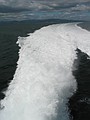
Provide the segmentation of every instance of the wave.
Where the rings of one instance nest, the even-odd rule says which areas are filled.
[[[69,111],[67,105],[69,98],[73,95],[77,88],[77,84],[72,72],[74,68],[74,61],[77,57],[76,53],[76,49],[78,48],[82,51],[86,53],[90,56],[90,32],[83,29],[79,27],[74,23],[63,24],[51,25],[50,26],[44,27],[32,33],[27,37],[19,37],[18,41],[19,45],[21,48],[19,52],[19,59],[17,63],[17,69],[14,76],[13,81],[11,82],[7,92],[6,93],[6,98],[1,102],[2,106],[6,106],[0,111],[0,119],[3,120],[60,120],[69,120]]]

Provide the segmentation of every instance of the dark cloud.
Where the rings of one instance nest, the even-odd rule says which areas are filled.
[[[0,5],[4,5],[12,7],[21,7],[26,8],[41,9],[52,9],[59,6],[63,6],[62,7],[66,4],[67,5],[68,4],[72,4],[86,2],[90,2],[90,0],[0,0]]]
[[[13,12],[13,9],[17,8],[23,10],[23,9],[28,10],[32,10],[36,11],[41,10],[47,10],[45,11],[50,10],[61,10],[66,11],[64,10],[71,11],[78,11],[82,10],[80,11],[84,10],[82,11],[86,10],[90,10],[90,0],[0,0],[0,6],[4,5],[2,6],[6,7],[4,6],[8,7],[6,8],[10,7],[9,9],[11,8]]]
[[[82,19],[90,19],[90,0],[0,0],[0,12],[2,17],[7,18],[11,18],[15,17],[19,19],[23,18],[26,19],[32,18],[33,19],[44,19],[48,18],[49,19],[53,18],[57,19],[61,18],[68,19],[76,19],[76,18],[80,19],[84,18]],[[1,14],[3,13],[15,13],[13,14]],[[28,12],[23,12],[21,11],[26,11]],[[23,13],[19,13],[21,14],[18,13],[21,12]]]

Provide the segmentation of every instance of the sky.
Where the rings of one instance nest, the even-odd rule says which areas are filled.
[[[26,8],[41,9],[53,9],[59,6],[64,6],[69,4],[72,5],[73,4],[74,5],[79,3],[80,5],[80,3],[84,4],[90,2],[90,0],[0,0],[0,5],[4,5],[12,7],[17,7],[21,8],[19,7]],[[80,7],[80,9],[82,9],[89,9],[88,5],[83,5],[83,8],[82,8],[82,4]],[[77,8],[78,9],[79,9],[78,5]]]
[[[26,17],[29,16],[33,19],[33,15],[35,15],[35,18],[39,18],[41,19],[45,17],[46,19],[47,17],[54,18],[62,18],[69,19],[68,17],[70,17],[70,19],[75,19],[75,18],[82,19],[90,19],[90,0],[0,0],[0,6],[4,5],[4,7],[7,6],[5,7],[13,8],[9,11],[9,12],[13,12],[14,11],[12,9],[21,9],[29,10],[29,12],[20,14],[19,16],[25,16],[23,17],[27,19]],[[8,18],[10,16],[11,18],[11,14],[5,14]],[[2,17],[2,11],[0,14],[2,18],[4,15],[3,13],[3,16]],[[7,9],[4,8],[4,13],[5,11],[5,9],[7,13]],[[17,14],[13,14],[12,17],[13,17]],[[32,15],[32,17],[30,16],[31,15]]]

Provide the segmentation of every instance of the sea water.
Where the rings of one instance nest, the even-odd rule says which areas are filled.
[[[31,34],[29,34],[29,37],[23,38],[19,37],[18,41],[19,45],[21,48],[19,52],[19,58],[17,67],[13,80],[10,84],[6,93],[6,97],[1,103],[4,108],[1,112],[0,115],[1,120],[13,120],[11,119],[23,120],[27,119],[28,120],[32,119],[33,120],[39,119],[40,120],[50,120],[54,119],[56,120],[58,115],[60,120],[68,120],[69,118],[69,113],[67,105],[69,99],[74,93],[77,89],[77,84],[72,72],[74,68],[74,60],[77,59],[76,49],[78,48],[89,56],[90,54],[90,42],[88,38],[90,37],[90,32],[87,31],[82,29],[81,28],[76,26],[76,24],[60,24],[62,25],[57,24],[42,28],[39,30]]]

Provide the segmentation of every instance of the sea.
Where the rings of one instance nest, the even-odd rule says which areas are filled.
[[[0,4],[0,120],[90,120],[90,1],[88,0],[85,1],[83,0],[79,2],[76,0],[78,2],[63,3],[65,2],[59,3],[58,2],[59,6],[53,3],[54,8],[52,9],[47,8],[40,9],[40,5],[38,10],[34,10],[36,6],[36,4],[32,10],[26,9],[10,8],[10,6],[6,7],[5,5]],[[43,2],[50,7],[51,3],[47,3]],[[42,7],[46,7],[42,3]]]

